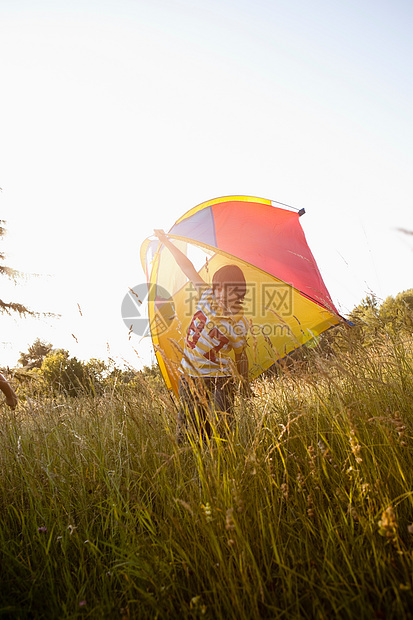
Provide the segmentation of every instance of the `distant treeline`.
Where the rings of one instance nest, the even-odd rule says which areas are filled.
[[[20,384],[23,398],[25,389],[29,384],[31,393],[55,395],[78,396],[88,394],[101,395],[109,390],[128,387],[136,389],[139,385],[152,386],[160,389],[164,387],[158,366],[146,367],[139,371],[129,368],[119,368],[113,363],[91,358],[87,363],[70,356],[68,351],[63,349],[54,349],[52,345],[37,338],[27,351],[21,354],[18,367],[13,370],[14,377]],[[381,334],[385,334],[389,337],[413,333],[413,289],[409,289],[393,297],[389,296],[382,303],[373,295],[368,296],[350,312],[348,325],[331,329],[277,365],[277,370],[282,372],[285,368],[298,370],[310,362],[314,354],[330,355],[339,350],[348,350],[356,343],[366,346],[373,345]]]

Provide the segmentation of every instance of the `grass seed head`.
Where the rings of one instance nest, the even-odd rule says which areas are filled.
[[[210,505],[208,501],[206,504],[202,504],[201,507],[202,510],[204,515],[207,522],[211,522],[213,519],[212,514],[212,510]]]
[[[225,526],[226,530],[235,530],[235,524],[233,518],[233,508],[229,508],[226,512],[226,524]]]
[[[395,538],[397,534],[397,530],[398,526],[395,513],[393,507],[389,506],[385,511],[383,511],[381,519],[378,522],[380,535],[389,538]]]

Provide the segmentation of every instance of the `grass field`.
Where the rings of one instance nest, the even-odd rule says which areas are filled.
[[[207,445],[193,439],[178,447],[175,437],[177,407],[165,390],[144,382],[132,390],[126,384],[97,397],[35,397],[27,388],[15,413],[1,406],[0,447],[0,618],[289,618],[413,618],[413,340],[406,336],[391,337],[383,331],[369,347],[357,342],[330,357],[313,350],[304,365],[255,381],[252,399],[237,401],[237,426],[228,441],[214,436]]]

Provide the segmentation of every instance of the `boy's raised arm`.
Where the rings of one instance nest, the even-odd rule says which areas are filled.
[[[187,256],[180,251],[169,239],[163,230],[155,229],[154,233],[162,244],[170,251],[179,267],[196,288],[206,286],[205,282],[196,270],[194,266]]]

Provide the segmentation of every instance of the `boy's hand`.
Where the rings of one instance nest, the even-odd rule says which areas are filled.
[[[169,251],[171,253],[177,264],[187,278],[195,287],[200,286],[204,286],[205,282],[199,274],[190,260],[177,246],[175,246],[163,230],[155,229],[154,233]]]
[[[6,403],[10,408],[15,409],[18,402],[18,398],[13,389],[3,375],[0,372],[0,389],[6,397]]]
[[[165,243],[165,241],[168,241],[168,238],[165,233],[162,229],[154,229],[154,233],[158,238],[161,243]]]
[[[16,408],[18,401],[17,395],[13,392],[13,393],[7,396],[6,398],[6,402],[10,408],[14,410]]]

